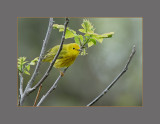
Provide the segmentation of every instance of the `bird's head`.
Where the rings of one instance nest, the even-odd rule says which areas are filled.
[[[68,46],[70,52],[75,55],[78,56],[81,51],[81,50],[78,44],[74,43],[68,44],[69,48]]]

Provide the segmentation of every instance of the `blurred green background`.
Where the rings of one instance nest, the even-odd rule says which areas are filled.
[[[98,43],[92,47],[87,50],[88,55],[84,56],[79,56],[76,60],[74,64],[70,66],[66,73],[64,77],[59,81],[58,86],[45,100],[40,106],[85,106],[101,93],[114,79],[123,69],[127,61],[132,49],[132,47],[135,43],[137,51],[135,55],[129,66],[129,69],[118,81],[110,90],[107,94],[102,97],[99,101],[94,104],[94,106],[142,106],[142,40],[142,18],[88,18],[95,28],[96,28],[95,33],[101,34],[105,33],[114,32],[113,38],[105,39],[102,44]],[[39,56],[43,41],[45,37],[48,26],[49,18],[18,18],[18,57],[23,56],[27,57],[27,60],[30,61]],[[49,76],[45,81],[42,88],[39,99],[43,94],[47,92],[54,82],[60,73],[57,69],[53,68]],[[58,30],[54,29],[51,34],[47,48],[47,50],[52,47],[60,43],[62,32],[59,33]],[[79,34],[78,29],[80,29],[84,18],[70,18],[69,27],[74,30]],[[37,77],[34,84],[38,82],[45,72],[49,65],[49,63],[42,63]],[[32,106],[34,102],[37,92],[37,90],[30,94],[27,98],[24,103],[25,106]],[[55,24],[64,24],[65,18],[54,18]],[[30,77],[29,75],[24,75],[24,88]],[[74,38],[65,40],[65,43],[69,43],[74,42]],[[30,74],[32,74],[34,70],[35,66],[31,66]]]

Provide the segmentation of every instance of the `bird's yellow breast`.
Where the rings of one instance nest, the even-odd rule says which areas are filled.
[[[56,68],[68,67],[73,64],[77,56],[69,56],[61,59],[57,59],[54,65],[55,69]]]

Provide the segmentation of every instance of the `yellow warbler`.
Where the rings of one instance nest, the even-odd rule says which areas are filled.
[[[69,43],[71,44],[63,44],[63,47],[54,65],[55,68],[59,68],[68,67],[73,64],[76,58],[79,54],[81,50],[78,44],[74,43]],[[58,46],[55,46],[49,50],[48,51],[43,60],[41,61],[45,62],[49,62],[51,63],[59,49],[60,45],[56,45]]]

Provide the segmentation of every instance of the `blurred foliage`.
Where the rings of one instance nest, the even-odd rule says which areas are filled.
[[[129,70],[118,81],[110,90],[107,94],[100,99],[94,106],[142,106],[142,18],[87,18],[94,26],[96,29],[95,33],[102,34],[105,32],[114,32],[113,38],[109,39],[104,39],[103,43],[92,47],[89,49],[87,49],[88,55],[84,56],[79,56],[76,60],[74,64],[68,69],[64,76],[59,82],[58,86],[55,91],[50,94],[42,104],[42,106],[84,106],[86,105],[104,90],[121,71],[126,63],[131,52],[132,47],[135,43],[136,47],[136,53],[131,62],[129,66]],[[42,45],[48,26],[49,18],[18,18],[18,57],[24,56],[27,57],[27,61],[30,61],[39,56]],[[59,72],[57,69],[53,68],[49,76],[44,83],[40,95],[40,99],[43,94],[47,92],[54,82],[59,74]],[[47,48],[48,49],[60,43],[62,33],[54,29],[51,34]],[[69,27],[75,31],[81,28],[81,23],[83,22],[83,18],[70,18]],[[42,63],[40,68],[39,73],[33,85],[39,81],[45,72],[49,65],[49,63]],[[34,102],[36,96],[37,90],[30,94],[27,98],[24,105],[28,106],[32,106]],[[54,18],[55,24],[63,25],[65,20],[64,18]],[[30,75],[24,75],[24,87],[25,87],[30,78]],[[74,38],[70,39],[66,39],[64,43],[69,43],[74,42]],[[31,65],[30,72],[32,74],[35,67]]]

